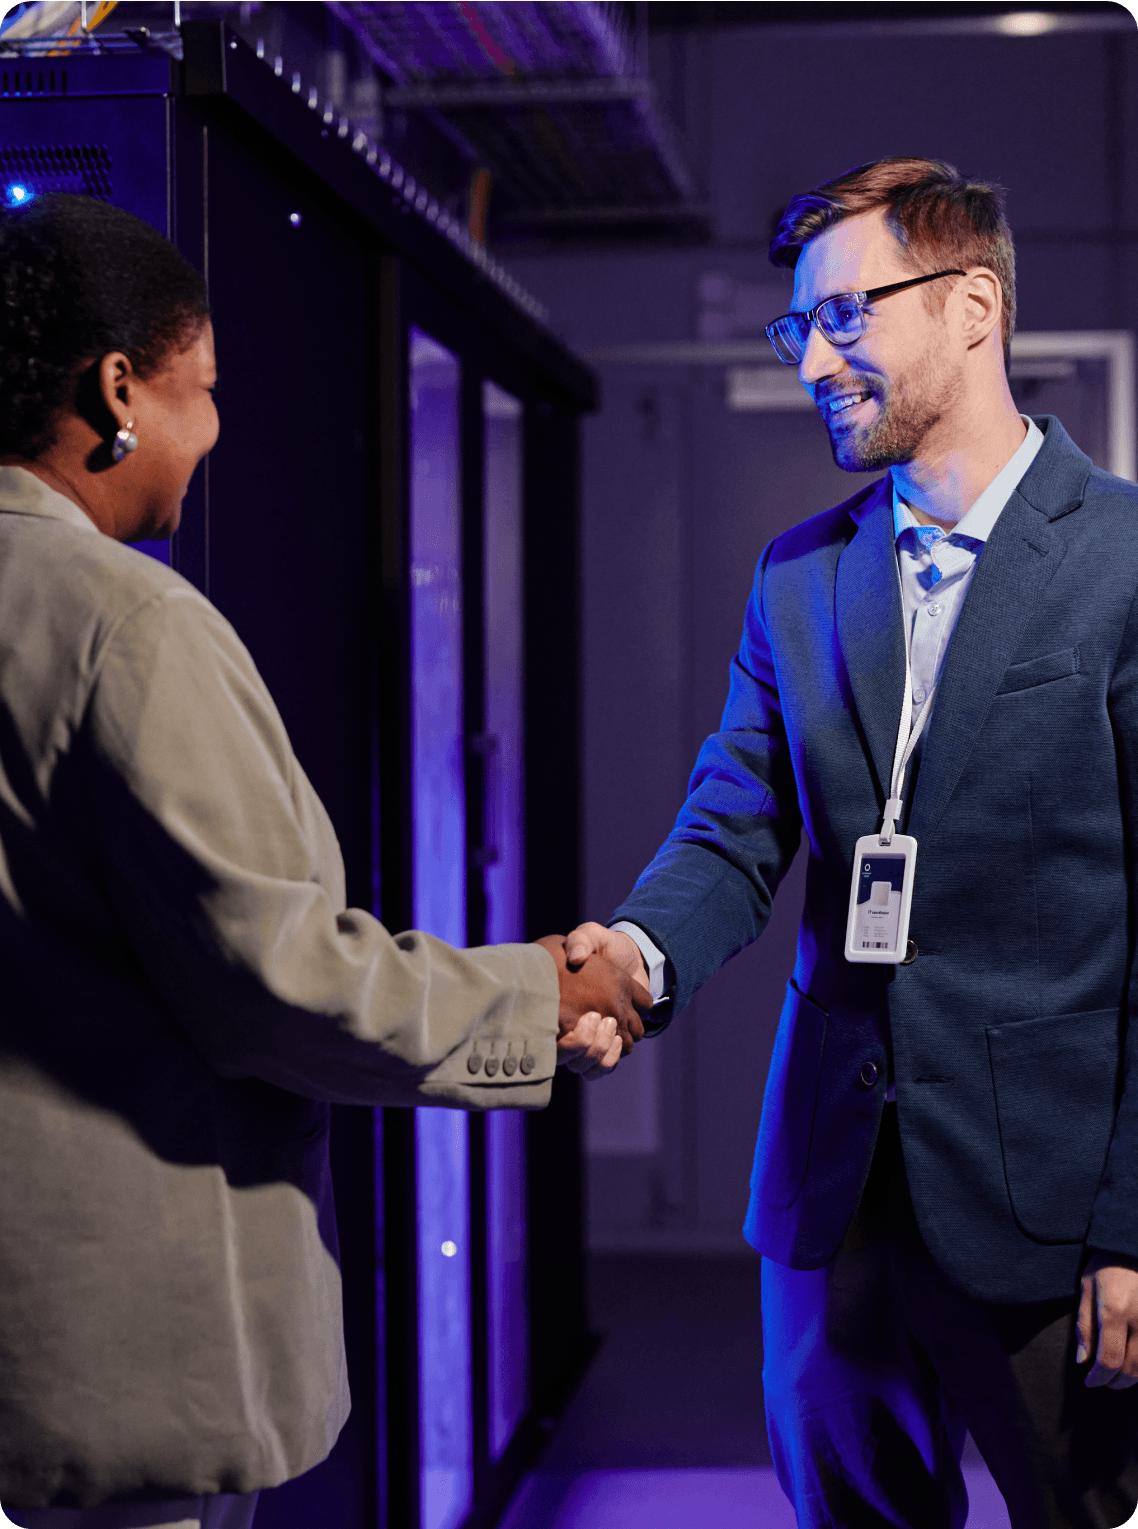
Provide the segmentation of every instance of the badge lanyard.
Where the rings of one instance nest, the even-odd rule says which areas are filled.
[[[892,843],[895,825],[901,814],[903,806],[902,789],[908,762],[923,732],[936,691],[935,683],[929,691],[915,722],[911,721],[911,699],[912,678],[910,652],[911,638],[909,634],[905,650],[906,667],[905,690],[894,755],[889,797],[886,801],[880,835],[880,846],[887,846]]]
[[[911,630],[905,634],[905,688],[895,748],[889,794],[879,832],[858,838],[855,849],[844,957],[851,962],[898,964],[906,954],[917,845],[915,837],[894,832],[903,808],[903,788],[908,762],[923,732],[937,687],[932,686],[916,719],[912,721]]]

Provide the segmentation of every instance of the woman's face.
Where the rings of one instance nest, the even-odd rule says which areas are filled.
[[[121,478],[123,509],[122,523],[115,527],[116,538],[127,541],[169,536],[178,528],[184,498],[194,469],[218,439],[219,421],[212,393],[217,380],[212,324],[207,319],[191,347],[171,357],[162,370],[145,380],[132,377],[130,406],[138,449],[110,471]]]

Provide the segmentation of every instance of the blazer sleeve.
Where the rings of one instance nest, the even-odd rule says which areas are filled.
[[[1087,1241],[1089,1247],[1138,1259],[1138,1023],[1138,974],[1132,935],[1126,1021],[1119,1084],[1119,1101],[1106,1165],[1095,1199]],[[1117,751],[1125,830],[1127,834],[1131,908],[1138,897],[1138,674],[1138,594],[1131,607],[1110,682],[1108,702]]]
[[[556,1060],[558,982],[555,965],[543,948],[519,944],[460,951],[424,933],[391,934],[365,910],[345,907],[342,860],[329,819],[293,755],[282,721],[246,649],[221,614],[189,587],[172,587],[141,605],[111,631],[94,667],[79,749],[98,871],[122,928],[152,984],[206,1060],[225,1078],[256,1077],[306,1096],[347,1103],[539,1107],[547,1103]],[[483,1059],[492,1052],[519,1064],[487,1076]]]
[[[774,894],[799,845],[802,822],[763,598],[771,547],[761,556],[747,608],[741,646],[731,665],[729,691],[720,730],[706,740],[697,758],[686,799],[670,835],[611,919],[636,922],[667,956],[674,982],[673,1012],[678,1012],[726,960],[760,936],[769,918]]]

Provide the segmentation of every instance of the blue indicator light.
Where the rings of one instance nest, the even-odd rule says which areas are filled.
[[[32,194],[26,186],[15,184],[9,187],[7,193],[7,200],[10,206],[18,206],[30,199]]]

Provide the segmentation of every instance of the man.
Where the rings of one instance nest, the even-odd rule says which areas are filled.
[[[1138,1218],[1138,1092],[1126,1036],[1134,947],[1138,758],[1138,489],[1095,468],[1053,418],[1021,418],[1008,391],[1005,357],[1015,318],[1013,245],[996,194],[937,162],[896,157],[854,170],[791,202],[770,249],[773,262],[794,268],[793,311],[766,331],[818,406],[840,467],[889,471],[853,498],[775,539],[760,561],[720,732],[704,744],[676,827],[608,928],[585,924],[569,938],[570,961],[603,950],[679,1008],[721,964],[760,933],[804,829],[810,860],[798,952],[768,1076],[745,1235],[763,1255],[764,1381],[773,1460],[802,1525],[962,1526],[967,1509],[958,1457],[969,1428],[1006,1498],[1014,1529],[1123,1524],[1138,1500]],[[869,878],[896,943],[854,936],[871,903],[850,881]],[[903,876],[879,873],[877,851],[910,860]],[[898,896],[912,887],[907,939]]]

